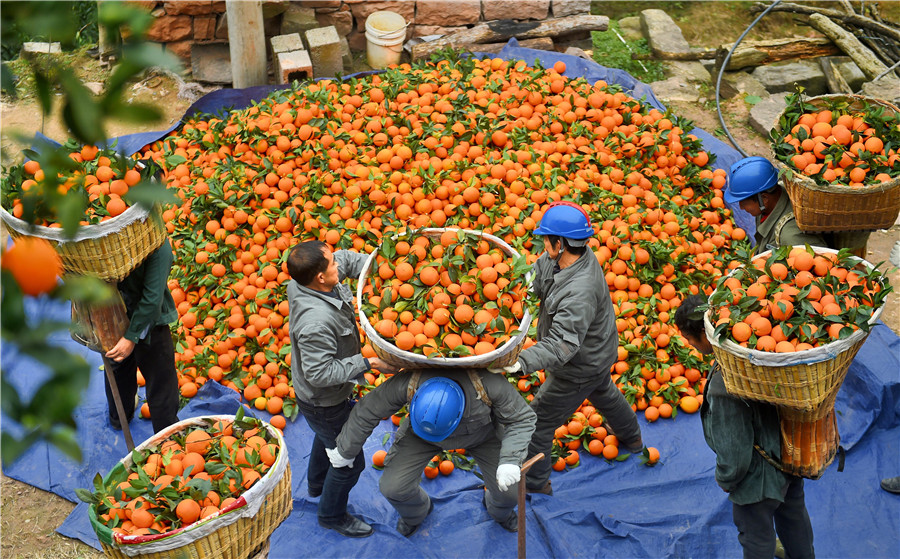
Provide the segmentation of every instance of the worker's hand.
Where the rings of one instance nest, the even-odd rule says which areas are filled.
[[[326,448],[326,453],[331,463],[334,468],[341,468],[348,467],[352,466],[354,462],[354,458],[346,458],[341,455],[337,448],[329,449]]]
[[[500,490],[505,491],[510,487],[519,482],[521,475],[521,471],[519,466],[512,464],[500,464],[497,469],[496,474],[497,482]]]
[[[518,374],[522,372],[522,368],[519,362],[517,361],[511,365],[505,367],[495,368],[489,368],[488,371],[492,373],[501,374]]]
[[[368,358],[368,360],[372,369],[376,369],[380,372],[386,374],[395,374],[399,372],[398,368],[394,366],[389,364],[383,360],[377,357]]]
[[[123,337],[117,342],[115,346],[106,353],[105,356],[115,362],[120,362],[129,356],[133,351],[135,343]]]

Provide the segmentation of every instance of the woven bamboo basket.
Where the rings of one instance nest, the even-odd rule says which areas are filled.
[[[807,412],[805,419],[818,419],[828,412],[823,406],[830,399],[832,408],[838,391],[855,356],[866,340],[869,333],[859,329],[847,338],[808,350],[792,353],[775,354],[742,347],[731,341],[720,342],[716,339],[709,313],[704,313],[704,324],[707,337],[713,348],[713,352],[723,372],[723,380],[728,392],[738,397],[761,401],[801,412]],[[877,308],[868,322],[873,325],[880,317],[884,307]],[[817,253],[836,252],[830,249],[817,248]],[[861,265],[873,268],[870,263],[860,260]],[[759,255],[763,257],[769,256],[767,252]]]
[[[285,439],[277,429],[265,424],[269,433],[277,437],[280,450],[278,457],[270,470],[236,502],[229,508],[180,530],[152,536],[120,537],[98,521],[94,505],[89,508],[90,520],[106,556],[118,559],[137,557],[144,559],[255,559],[267,556],[271,533],[289,516],[292,509],[291,472]],[[235,416],[205,416],[184,420],[155,435],[136,448],[137,451],[152,445],[189,426],[208,419],[226,419],[233,420]],[[130,462],[130,453],[109,473],[105,482]],[[251,511],[258,506],[256,513]]]
[[[33,226],[13,216],[1,207],[0,216],[13,238],[28,236],[39,237],[51,242],[60,256],[65,273],[93,276],[106,281],[119,281],[125,278],[153,252],[162,245],[166,237],[161,219],[158,215],[158,208],[148,210],[136,204],[121,214],[98,225],[81,226],[73,240],[66,239],[61,229],[42,226]]]
[[[789,167],[780,161],[775,161],[776,165],[783,177],[783,184],[792,203],[797,226],[803,231],[810,232],[867,231],[891,228],[900,213],[900,177],[894,177],[890,180],[879,184],[862,187],[852,187],[839,184],[820,185],[814,180]],[[861,110],[864,102],[884,107],[886,114],[897,114],[900,109],[886,101],[854,95],[825,95],[811,98],[806,101],[818,107],[837,101],[845,101],[851,109]]]
[[[833,401],[825,407],[827,412],[821,417],[811,420],[802,419],[802,415],[792,414],[790,410],[780,410],[782,439],[782,465],[787,473],[811,479],[819,479],[836,456],[840,441]]]
[[[515,362],[524,345],[528,330],[532,321],[531,313],[526,309],[519,323],[517,334],[498,348],[490,352],[480,355],[451,358],[443,357],[428,357],[407,351],[401,350],[378,334],[365,315],[361,303],[364,299],[363,288],[369,277],[378,251],[372,251],[361,272],[357,288],[357,304],[360,323],[377,356],[395,367],[408,368],[496,368],[511,365]],[[501,239],[487,233],[471,232],[503,251],[508,256],[515,257],[519,255],[515,249]],[[443,232],[456,229],[448,228],[429,228],[419,231],[433,238],[439,237]]]

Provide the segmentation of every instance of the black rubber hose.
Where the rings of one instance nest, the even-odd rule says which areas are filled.
[[[715,90],[716,106],[719,119],[722,128],[730,142],[745,158],[749,156],[738,144],[729,131],[723,117],[720,105],[720,90],[721,82],[724,72],[733,53],[744,38],[755,25],[770,11],[783,0],[775,0],[772,4],[761,13],[744,31],[737,40],[726,56],[721,66],[717,77]]]

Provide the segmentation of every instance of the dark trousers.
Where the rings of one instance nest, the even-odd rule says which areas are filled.
[[[537,416],[536,427],[529,446],[528,458],[543,452],[546,458],[535,463],[526,475],[526,487],[533,489],[541,489],[549,480],[552,467],[551,452],[555,430],[567,420],[587,398],[603,416],[606,422],[615,432],[622,444],[626,446],[636,444],[642,440],[640,428],[634,412],[609,375],[605,372],[594,379],[583,381],[567,379],[548,374],[531,404]]]
[[[129,421],[133,417],[137,390],[137,368],[140,368],[146,383],[146,392],[154,431],[158,432],[178,421],[179,395],[178,381],[174,358],[174,346],[168,325],[159,325],[151,328],[146,339],[135,345],[131,354],[122,361],[117,363],[104,358],[105,363],[111,364],[125,414]],[[104,380],[110,418],[113,423],[121,422],[116,409],[111,389],[104,374]]]
[[[739,533],[738,538],[743,548],[743,559],[770,559],[774,556],[776,534],[781,541],[788,559],[813,559],[815,555],[813,545],[813,532],[806,507],[802,478],[791,476],[786,491],[783,502],[771,499],[747,505],[733,504],[733,519]]]
[[[322,491],[318,507],[318,518],[326,523],[340,521],[346,513],[349,493],[355,485],[365,468],[365,457],[363,451],[357,455],[352,466],[343,468],[333,468],[324,450],[336,447],[336,439],[349,416],[352,407],[349,401],[334,406],[324,407],[313,406],[298,400],[297,405],[300,411],[315,434],[310,453],[307,477],[308,486],[311,493]]]

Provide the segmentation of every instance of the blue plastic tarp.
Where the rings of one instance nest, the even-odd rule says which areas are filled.
[[[704,442],[699,415],[680,414],[674,419],[648,424],[640,417],[645,443],[661,450],[661,463],[653,468],[642,466],[636,457],[613,463],[585,454],[580,467],[553,474],[554,496],[528,495],[526,541],[530,557],[741,557],[729,501],[714,481],[715,458]],[[837,399],[838,425],[847,454],[843,473],[833,464],[820,480],[806,482],[806,494],[819,558],[894,558],[900,556],[900,497],[880,490],[879,479],[900,474],[900,338],[879,322],[853,362]],[[305,476],[312,433],[301,418],[284,429],[293,473],[293,514],[272,534],[270,558],[304,557],[399,557],[458,558],[515,556],[517,539],[491,520],[481,504],[482,488],[477,475],[461,471],[421,483],[435,501],[435,510],[409,540],[396,533],[397,514],[378,491],[379,471],[368,467],[350,495],[350,511],[376,527],[373,537],[348,540],[316,525],[316,501],[307,494]],[[75,488],[91,488],[94,475],[107,473],[126,452],[123,436],[109,427],[99,357],[60,332],[52,340],[84,355],[96,368],[75,418],[84,460],[77,464],[45,444],[36,445],[21,459],[5,468],[8,476],[75,501]],[[546,67],[561,59],[567,63],[566,75],[619,83],[630,93],[662,109],[649,87],[623,72],[565,55],[518,48],[513,39],[499,56],[531,62],[538,57]],[[179,413],[180,418],[235,412],[240,404],[237,393],[211,381]],[[18,354],[15,348],[5,343],[0,350],[4,374],[27,399],[46,373],[39,364]],[[212,113],[226,107],[242,107],[272,92],[273,86],[249,90],[213,92],[191,108]],[[80,503],[57,531],[100,549],[88,521],[86,505]],[[42,298],[27,301],[29,316],[68,319],[69,305]],[[738,153],[701,130],[694,130],[723,169],[739,158]],[[382,440],[394,430],[387,420],[378,427],[363,449],[367,456],[382,448]],[[166,132],[121,137],[118,141],[133,152]],[[153,434],[149,421],[137,419],[131,423],[134,440],[141,441]],[[16,428],[4,416],[3,429]]]

